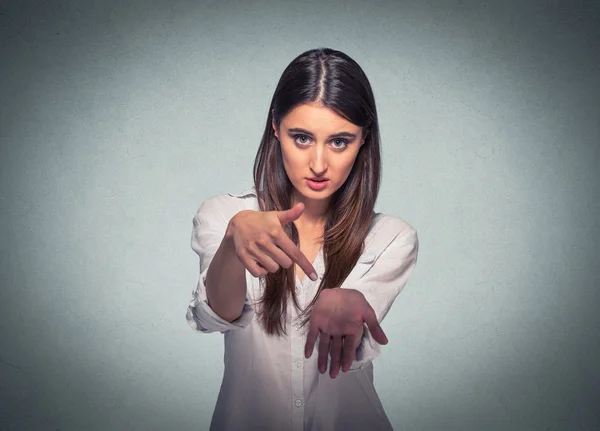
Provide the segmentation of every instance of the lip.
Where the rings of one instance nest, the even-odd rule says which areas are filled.
[[[316,182],[325,181],[329,180],[329,178],[323,177],[309,177],[311,178],[306,178],[308,179]]]
[[[329,180],[320,181],[318,182],[308,178],[306,180],[309,187],[313,190],[322,190],[328,186]]]

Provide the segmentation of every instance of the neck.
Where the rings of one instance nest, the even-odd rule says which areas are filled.
[[[330,200],[330,198],[323,200],[318,200],[308,199],[295,191],[292,197],[292,206],[299,202],[303,202],[305,207],[305,208],[301,216],[296,220],[295,224],[299,229],[316,230],[323,230],[327,221],[327,211]]]

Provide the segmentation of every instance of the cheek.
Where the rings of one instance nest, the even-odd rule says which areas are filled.
[[[289,163],[290,157],[289,152],[282,144],[280,148],[281,152],[281,155],[283,163],[287,170],[288,166],[289,168]]]
[[[302,162],[297,154],[294,154],[293,150],[291,151],[282,148],[282,159],[285,170],[290,180],[293,182],[295,181],[295,177],[298,175],[301,170],[299,166],[300,166]]]
[[[337,179],[338,179],[339,186],[346,182],[352,170],[354,163],[354,158],[350,158],[342,163],[337,164],[335,170]]]
[[[338,160],[338,163],[336,163],[335,168],[337,172],[342,173],[347,176],[351,171],[356,157],[354,156],[349,156],[349,157]]]
[[[280,142],[280,148],[282,156],[282,157],[287,164],[290,160],[293,160],[294,156],[295,156],[293,146],[289,143],[285,141],[281,141],[283,142]]]
[[[289,146],[282,146],[281,149],[282,157],[283,161],[287,168],[292,169],[296,169],[306,163],[307,163],[306,156],[303,152],[292,146],[288,145]]]

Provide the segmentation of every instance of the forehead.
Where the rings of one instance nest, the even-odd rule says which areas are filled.
[[[281,122],[284,127],[289,128],[297,127],[306,129],[315,133],[333,133],[341,131],[356,132],[360,131],[360,127],[352,123],[332,110],[322,105],[310,104],[303,104],[296,107],[285,116]]]

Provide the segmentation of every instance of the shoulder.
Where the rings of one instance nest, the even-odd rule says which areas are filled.
[[[375,213],[373,219],[372,232],[373,230],[375,235],[384,236],[397,236],[395,235],[409,236],[416,235],[417,232],[415,228],[405,220],[399,217],[392,215],[381,213]]]
[[[255,205],[256,195],[253,188],[240,193],[228,193],[216,195],[206,198],[201,204],[196,212],[195,218],[202,219],[223,219],[229,221],[238,212],[247,209],[253,209],[258,206]]]
[[[417,230],[405,220],[397,216],[381,213],[375,213],[370,230],[365,241],[367,249],[373,253],[378,254],[390,245],[394,241],[418,243]]]

